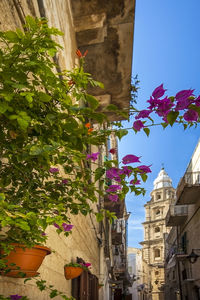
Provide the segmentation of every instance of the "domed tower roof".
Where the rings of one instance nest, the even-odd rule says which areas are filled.
[[[154,181],[154,190],[157,189],[165,187],[172,187],[172,181],[171,179],[165,171],[164,168],[162,168],[157,177]]]

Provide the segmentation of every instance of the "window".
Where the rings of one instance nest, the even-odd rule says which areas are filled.
[[[160,209],[157,209],[155,212],[155,217],[158,218],[159,217],[161,213]]]
[[[160,227],[155,227],[154,231],[156,232],[154,233],[160,233]]]
[[[161,199],[161,195],[162,194],[158,193],[156,195],[156,200],[157,200]]]
[[[186,255],[187,251],[187,236],[185,231],[181,238],[181,247],[183,251],[183,253],[185,253]]]
[[[154,257],[156,258],[160,258],[160,249],[155,249],[154,252]]]
[[[155,275],[159,275],[159,271],[155,271]]]

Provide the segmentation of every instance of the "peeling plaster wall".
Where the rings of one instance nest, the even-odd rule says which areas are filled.
[[[86,71],[93,74],[94,78],[99,81],[103,82],[105,87],[103,91],[99,88],[91,89],[90,92],[98,96],[107,94],[111,96],[111,102],[121,108],[129,108],[129,104],[131,99],[131,74],[132,60],[133,38],[133,31],[135,4],[135,1],[125,0],[115,0],[114,2],[105,0],[89,0],[87,1],[77,0],[72,2],[72,9],[74,16],[74,22],[78,47],[84,52],[88,48],[88,54],[86,58]]]

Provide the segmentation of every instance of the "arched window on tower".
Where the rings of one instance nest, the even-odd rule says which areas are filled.
[[[160,218],[161,214],[161,210],[160,209],[156,209],[155,212],[155,218]]]
[[[160,249],[156,248],[154,251],[154,258],[156,259],[160,259]]]
[[[160,237],[160,227],[158,226],[154,228],[155,238]]]
[[[159,192],[160,193],[156,193],[156,200],[160,200],[161,198],[161,193]]]

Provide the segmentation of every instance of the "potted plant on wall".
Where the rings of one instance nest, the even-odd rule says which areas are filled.
[[[39,274],[37,271],[42,263],[46,255],[48,255],[51,253],[50,249],[44,246],[36,245],[31,248],[27,248],[26,246],[14,243],[10,245],[12,250],[7,254],[6,254],[2,251],[0,251],[0,255],[1,254],[5,264],[3,269],[4,270],[0,271],[0,275],[11,277],[33,277]]]
[[[64,271],[65,277],[67,280],[76,278],[77,277],[81,275],[84,270],[87,271],[88,271],[88,267],[92,265],[89,263],[75,263],[71,262],[71,263],[65,265],[64,267]]]

